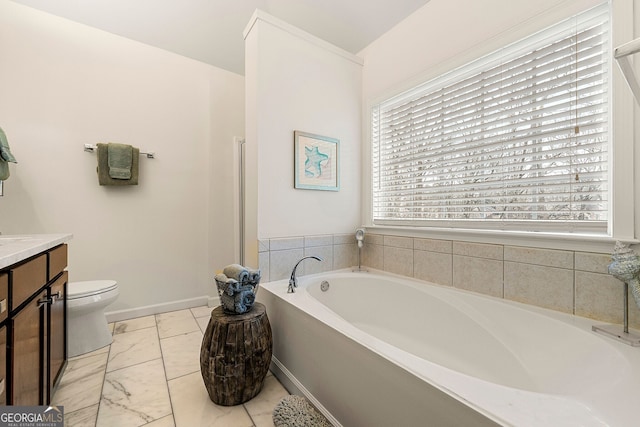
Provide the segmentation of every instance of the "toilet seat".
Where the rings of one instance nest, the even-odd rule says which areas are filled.
[[[77,299],[100,294],[110,291],[117,288],[117,282],[113,280],[94,280],[90,281],[70,282],[67,289],[67,299],[70,300]]]

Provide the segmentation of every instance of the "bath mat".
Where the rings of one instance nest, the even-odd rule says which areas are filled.
[[[314,408],[308,400],[303,397],[294,395],[283,397],[273,410],[273,422],[275,427],[332,427],[331,423],[319,412]]]

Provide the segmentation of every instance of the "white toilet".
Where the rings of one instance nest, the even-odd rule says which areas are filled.
[[[67,286],[67,303],[68,357],[72,357],[92,351],[108,345],[112,342],[112,334],[108,326],[104,312],[107,306],[117,299],[119,294],[117,282],[112,280],[96,280],[92,281],[69,282]]]

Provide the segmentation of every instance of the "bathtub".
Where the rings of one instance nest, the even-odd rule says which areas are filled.
[[[267,308],[274,338],[272,370],[290,392],[306,395],[336,426],[482,426],[487,425],[542,426],[640,426],[640,348],[632,347],[591,332],[592,320],[379,272],[353,272],[344,270],[298,278],[299,286],[295,294],[287,294],[287,280],[264,283],[257,297]],[[323,281],[329,290],[321,290]]]

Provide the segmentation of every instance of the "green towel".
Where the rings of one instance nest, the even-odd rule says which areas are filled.
[[[108,145],[108,156],[109,176],[114,179],[118,179],[127,180],[131,178],[131,173],[133,149],[130,145],[110,143]]]
[[[129,179],[115,179],[110,176],[108,144],[103,144],[99,143],[97,146],[97,163],[98,161],[97,172],[99,181],[99,185],[111,186],[112,185],[118,186],[119,185],[138,185],[139,165],[139,149],[132,146],[131,174]]]
[[[8,179],[10,175],[10,173],[8,163],[0,158],[0,181],[3,181]]]
[[[6,135],[0,127],[0,180],[4,181],[9,178],[10,174],[8,162],[18,163],[11,152]]]

